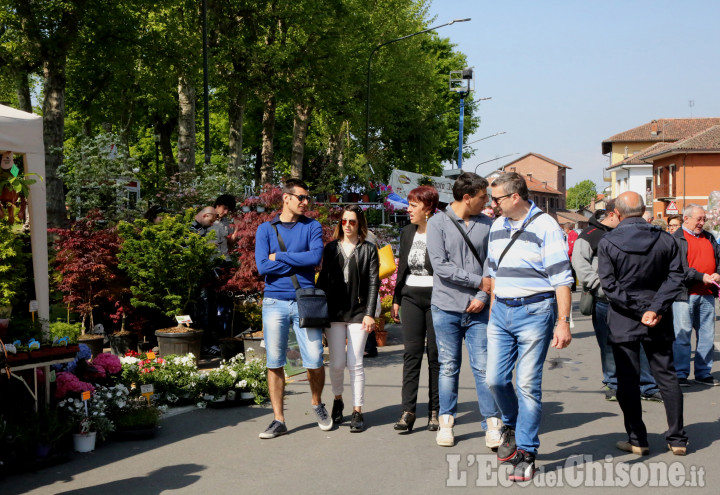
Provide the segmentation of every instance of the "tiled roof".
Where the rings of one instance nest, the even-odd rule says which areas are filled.
[[[607,139],[602,142],[602,150],[603,154],[609,153],[612,149],[611,145],[615,142],[674,142],[686,138],[715,125],[720,125],[720,118],[688,118],[684,119],[659,119],[617,134]],[[652,134],[653,125],[657,125],[657,131],[655,135]]]
[[[651,163],[647,161],[647,157],[672,146],[674,143],[666,143],[662,142],[660,143],[656,143],[652,145],[644,150],[634,154],[608,168],[609,171],[627,165],[650,165]]]
[[[560,191],[549,186],[544,182],[532,177],[526,175],[522,177],[525,179],[528,189],[533,192],[550,194],[557,195],[563,195]]]
[[[541,159],[559,167],[559,168],[563,168],[572,169],[570,167],[547,157],[538,153],[531,152],[503,166],[503,169],[506,169],[510,165],[522,160],[531,155]]]
[[[557,216],[574,223],[581,222],[588,222],[588,218],[581,214],[573,212],[567,211],[557,210],[553,210]],[[559,218],[557,223],[565,223],[561,222]]]
[[[716,125],[708,129],[700,132],[688,138],[675,143],[668,144],[665,147],[646,154],[647,157],[654,157],[663,154],[675,152],[720,152],[720,125]]]

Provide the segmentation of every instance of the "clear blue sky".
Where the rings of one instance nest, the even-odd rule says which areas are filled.
[[[527,152],[537,152],[570,166],[568,187],[588,177],[603,189],[602,170],[609,160],[601,154],[601,142],[612,135],[658,118],[710,117],[720,117],[720,0],[687,0],[682,2],[662,0],[563,0],[505,0],[492,2],[476,0],[433,0],[430,16],[435,18],[434,25],[469,16],[472,21],[440,28],[437,33],[450,39],[467,57],[475,72],[476,97],[493,97],[480,105],[481,125],[468,142],[503,130],[508,133],[472,145],[476,151],[473,157],[464,161],[464,170],[472,170],[477,163],[511,153],[518,155],[480,166],[477,172],[484,175]],[[694,100],[694,108],[689,107],[688,100]]]

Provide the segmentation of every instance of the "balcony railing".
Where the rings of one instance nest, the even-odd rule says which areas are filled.
[[[674,198],[673,192],[669,184],[663,184],[659,185],[654,185],[654,197],[657,199]]]

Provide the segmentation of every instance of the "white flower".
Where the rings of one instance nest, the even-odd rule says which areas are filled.
[[[246,350],[246,353],[250,352],[254,352],[254,349],[252,347],[248,347]]]

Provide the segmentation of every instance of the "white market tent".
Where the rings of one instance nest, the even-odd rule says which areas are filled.
[[[43,124],[42,117],[5,106],[0,105],[0,151],[11,151],[25,156],[25,173],[35,173],[44,179],[46,175],[45,168],[45,152],[43,138]],[[30,192],[28,203],[35,290],[38,304],[38,317],[45,320],[49,319],[49,295],[46,200],[46,186],[44,180],[38,180],[33,184],[29,186]],[[26,307],[21,310],[26,311]]]

